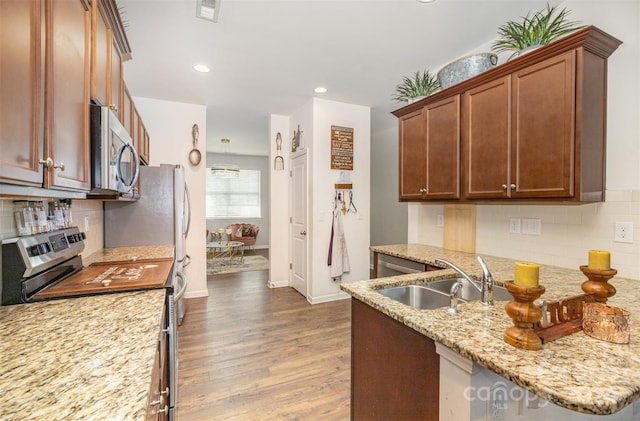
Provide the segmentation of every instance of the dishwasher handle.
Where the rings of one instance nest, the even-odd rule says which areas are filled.
[[[389,269],[399,272],[409,274],[417,273],[421,273],[425,271],[421,270],[420,270],[394,264],[389,262],[383,261],[379,261],[378,264],[379,266],[383,266]]]

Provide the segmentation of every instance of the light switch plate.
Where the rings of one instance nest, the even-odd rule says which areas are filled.
[[[530,235],[541,235],[541,219],[536,219],[522,218],[522,233]]]

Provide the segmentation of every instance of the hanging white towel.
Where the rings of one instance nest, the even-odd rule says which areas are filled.
[[[342,275],[350,271],[350,266],[346,243],[342,222],[342,215],[340,210],[336,209],[333,213],[332,236],[332,240],[330,246],[330,275],[335,281],[339,281]]]

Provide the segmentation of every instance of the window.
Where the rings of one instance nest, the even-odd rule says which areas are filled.
[[[256,170],[240,170],[238,177],[230,178],[225,178],[213,175],[210,168],[207,168],[206,191],[206,218],[213,218],[225,219],[238,218],[261,218],[261,212],[260,171]]]

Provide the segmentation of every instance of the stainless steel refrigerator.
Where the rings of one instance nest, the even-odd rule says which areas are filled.
[[[188,265],[190,259],[185,248],[185,240],[188,234],[191,216],[189,194],[185,181],[184,166],[164,164],[156,167],[140,166],[140,198],[134,202],[104,202],[104,247],[138,246],[175,244],[174,286],[174,291],[181,290],[186,279],[183,274],[183,268]],[[177,323],[181,325],[186,309],[183,297],[177,301]]]

